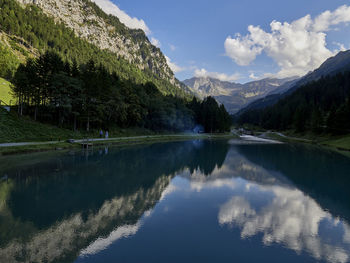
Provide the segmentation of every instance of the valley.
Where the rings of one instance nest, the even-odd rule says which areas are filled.
[[[224,0],[220,1],[94,0],[0,0],[0,263],[132,263],[255,262],[350,263],[350,158],[350,6],[347,0],[241,1]]]

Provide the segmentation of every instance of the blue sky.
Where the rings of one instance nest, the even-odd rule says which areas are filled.
[[[169,57],[177,77],[181,80],[195,76],[211,76],[226,80],[243,83],[258,78],[267,77],[287,77],[297,75],[302,75],[316,68],[328,57],[334,55],[337,51],[350,48],[350,2],[343,0],[300,0],[288,1],[266,0],[221,0],[217,1],[195,0],[179,0],[175,1],[153,0],[112,0],[116,6],[130,17],[134,19],[129,26],[141,27],[146,30],[149,38],[160,43],[160,47],[164,54]],[[95,0],[105,11],[110,12],[104,4],[109,0]],[[274,33],[272,33],[270,23],[274,20]],[[318,20],[314,20],[323,13]],[[312,17],[304,17],[308,14]]]

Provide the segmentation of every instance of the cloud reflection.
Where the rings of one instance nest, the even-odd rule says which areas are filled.
[[[267,193],[273,194],[273,198],[268,204],[258,208],[253,201],[249,201],[250,191],[251,187],[247,187],[244,196],[235,196],[221,206],[219,211],[218,220],[221,225],[238,226],[241,228],[241,236],[243,239],[255,236],[261,232],[263,235],[263,244],[268,245],[275,243],[282,244],[298,253],[306,251],[318,260],[324,260],[334,263],[339,262],[344,263],[349,260],[350,248],[350,229],[348,224],[337,218],[333,218],[331,214],[325,211],[311,198],[303,194],[301,191],[281,186],[264,186],[256,184],[254,188],[262,197]],[[327,228],[323,231],[335,231],[335,228],[341,228],[343,237],[341,241],[336,244],[332,244],[329,239],[322,235],[321,230],[323,222],[327,223]]]
[[[109,236],[106,238],[98,238],[97,240],[81,251],[80,256],[84,257],[87,256],[99,253],[101,251],[106,249],[112,244],[118,240],[123,238],[127,238],[136,234],[140,227],[141,225],[139,221],[137,224],[133,225],[126,225],[119,227],[115,230],[111,232]]]

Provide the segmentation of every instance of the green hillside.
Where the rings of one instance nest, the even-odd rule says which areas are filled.
[[[2,78],[0,78],[0,100],[1,100],[7,104],[10,105],[10,104],[14,104],[15,100],[15,99],[11,94],[10,82]]]
[[[131,81],[138,84],[145,83],[150,81],[156,84],[159,90],[164,94],[178,95],[184,97],[188,94],[182,89],[172,84],[165,78],[163,73],[155,74],[148,68],[141,70],[134,64],[130,63],[116,54],[106,49],[102,50],[85,40],[76,36],[73,30],[69,29],[63,24],[56,21],[52,18],[43,13],[41,9],[33,5],[27,5],[24,9],[16,0],[0,0],[0,30],[10,37],[9,43],[6,43],[12,50],[21,49],[19,44],[23,45],[31,50],[37,50],[41,53],[48,51],[53,51],[59,54],[66,60],[71,62],[76,61],[78,65],[85,64],[90,60],[94,60],[97,64],[101,64],[110,72],[116,73],[120,78]],[[120,23],[117,23],[117,18],[109,18],[109,24],[115,27],[117,32],[123,32],[124,36],[132,35],[135,40],[141,41],[148,41],[143,32],[139,30],[130,30]],[[142,56],[147,58],[150,51],[143,44],[138,51]],[[103,12],[94,4],[95,12],[99,11],[102,17]],[[4,45],[4,41],[0,38],[0,44]],[[149,63],[153,63],[150,58]]]
[[[0,108],[0,143],[13,142],[38,141],[60,140],[71,138],[78,138],[82,137],[79,133],[75,133],[72,131],[64,129],[60,129],[54,126],[40,123],[34,121],[27,117],[19,117],[15,114],[8,113],[4,110]]]
[[[276,105],[260,110],[252,110],[244,112],[236,121],[240,124],[251,124],[262,127],[269,130],[294,130],[301,133],[310,131],[317,134],[323,133],[327,133],[335,135],[341,135],[350,134],[350,124],[349,120],[350,112],[350,71],[332,76],[324,77],[317,81],[310,82],[301,87],[288,96],[280,100]]]

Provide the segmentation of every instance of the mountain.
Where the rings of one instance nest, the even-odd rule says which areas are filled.
[[[235,114],[239,115],[245,112],[251,110],[256,110],[264,108],[268,106],[273,105],[279,101],[284,95],[283,94],[296,85],[296,83],[301,79],[293,79],[295,80],[288,81],[269,93],[264,97],[262,98],[257,99],[250,103]]]
[[[238,111],[245,106],[254,100],[262,97],[273,91],[290,80],[291,79],[272,79],[268,78],[243,84],[221,81],[217,79],[206,77],[198,78],[194,77],[194,78],[182,81],[197,97],[202,98],[209,96],[216,98],[220,103],[224,104],[227,109],[230,113],[234,113]]]
[[[68,60],[75,60],[80,64],[85,63],[92,59],[103,65],[123,78],[139,83],[153,81],[164,94],[184,95],[188,92],[181,82],[176,79],[167,62],[166,58],[160,49],[151,44],[145,33],[141,30],[128,28],[116,17],[105,13],[94,3],[88,0],[0,0],[0,32],[8,41],[2,40],[0,44],[11,48],[14,54],[19,54],[18,50],[24,50],[23,54],[27,57],[34,56],[47,50],[54,50]],[[33,52],[27,52],[28,48]]]
[[[268,130],[294,130],[297,132],[327,133],[335,135],[344,135],[350,133],[350,124],[349,120],[350,112],[350,71],[342,72],[335,75],[328,75],[315,81],[311,81],[299,87],[293,91],[287,91],[284,96],[278,102],[271,106],[263,109],[251,109],[243,112],[235,118],[238,124],[250,124],[262,127]]]
[[[285,83],[278,88],[266,95],[266,97],[258,99],[252,102],[244,108],[238,112],[238,115],[250,110],[255,110],[262,109],[266,107],[271,106],[277,103],[278,101],[291,94],[299,88],[304,85],[313,81],[316,81],[326,76],[333,76],[339,73],[342,73],[350,70],[350,50],[340,52],[335,56],[328,59],[317,69],[309,73],[305,76],[299,79],[296,79]]]
[[[37,0],[33,2],[26,0],[0,0],[0,77],[10,81],[12,93],[18,107],[18,114],[32,117],[36,121],[76,131],[85,131],[89,134],[102,129],[111,131],[122,129],[145,129],[155,131],[183,131],[191,130],[198,124],[206,124],[205,120],[197,115],[215,116],[215,122],[210,122],[210,130],[222,132],[229,130],[231,119],[227,111],[218,105],[215,100],[202,102],[196,105],[204,111],[194,111],[188,102],[193,96],[185,85],[176,79],[160,49],[152,45],[143,31],[128,28],[116,17],[106,14],[95,4],[88,0]],[[5,138],[9,138],[8,129],[0,129]]]

